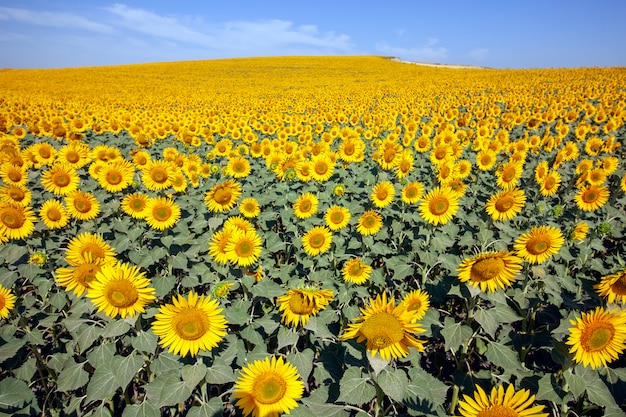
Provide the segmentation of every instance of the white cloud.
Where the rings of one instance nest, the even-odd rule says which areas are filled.
[[[489,51],[488,49],[484,48],[477,48],[470,51],[469,52],[469,57],[475,61],[483,61],[488,57]]]
[[[385,43],[380,43],[376,44],[376,49],[383,54],[397,57],[404,60],[422,62],[439,62],[446,59],[448,56],[448,49],[441,46],[437,46],[438,42],[437,38],[429,38],[425,45],[417,47],[402,47],[389,45]]]
[[[113,28],[107,25],[93,21],[78,15],[70,13],[42,11],[37,11],[19,8],[0,7],[0,20],[11,21],[39,26],[52,27],[66,29],[81,29],[104,34],[110,34],[114,32]]]

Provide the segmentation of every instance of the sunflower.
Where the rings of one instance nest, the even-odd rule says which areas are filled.
[[[501,252],[491,252],[481,253],[471,258],[465,258],[461,263],[457,270],[460,282],[467,282],[473,287],[479,287],[482,292],[494,292],[512,285],[522,268],[522,259],[516,256],[511,252],[499,251]]]
[[[205,295],[199,296],[192,290],[185,299],[181,294],[173,299],[173,304],[166,304],[161,306],[152,325],[153,332],[160,338],[159,343],[162,347],[167,347],[169,351],[184,357],[190,354],[193,358],[200,350],[209,351],[216,347],[226,334],[227,321],[217,300]]]
[[[114,318],[119,315],[123,318],[134,316],[145,311],[144,307],[156,299],[154,288],[150,287],[150,280],[145,277],[138,267],[119,262],[104,264],[96,274],[94,280],[90,283],[87,295],[97,307],[99,312],[103,312],[108,316]]]
[[[570,239],[576,241],[580,241],[584,240],[587,236],[589,230],[589,226],[587,222],[583,221],[581,221],[575,226],[570,235]]]
[[[141,193],[135,193],[125,196],[121,203],[121,206],[124,212],[128,214],[134,218],[140,219],[144,219],[146,215],[145,209],[146,209],[149,196],[145,194]]]
[[[49,169],[44,171],[41,175],[41,183],[46,190],[55,194],[64,196],[77,189],[79,182],[79,177],[75,169],[66,164],[56,163]]]
[[[323,290],[305,287],[300,289],[291,289],[285,294],[277,298],[276,302],[279,306],[279,311],[283,311],[281,321],[286,324],[292,327],[296,327],[300,324],[304,326],[308,323],[310,316],[315,315],[320,311],[324,309],[333,298],[335,293],[331,290]]]
[[[68,165],[75,169],[78,169],[86,165],[90,160],[89,149],[88,145],[82,142],[71,142],[71,143],[62,147],[58,152],[57,157],[57,161]]]
[[[315,256],[321,253],[327,252],[330,248],[332,241],[332,232],[328,227],[322,226],[315,226],[304,234],[301,239],[305,252],[310,256]]]
[[[62,268],[57,268],[55,272],[55,281],[67,291],[71,291],[78,296],[80,296],[90,288],[90,284],[94,281],[96,275],[100,270],[102,265],[99,263],[92,260],[79,265]]]
[[[255,198],[246,198],[241,201],[239,205],[239,210],[242,215],[247,218],[253,218],[257,217],[260,213],[260,206],[258,202]]]
[[[95,262],[102,264],[110,263],[116,260],[113,248],[103,240],[102,236],[86,232],[71,239],[68,245],[65,260],[71,265],[78,266],[84,263]]]
[[[305,219],[310,217],[316,213],[318,207],[319,201],[317,197],[313,193],[307,192],[296,199],[293,205],[293,208],[295,216],[301,219]]]
[[[372,193],[370,197],[375,206],[382,208],[388,206],[393,200],[395,194],[395,190],[393,184],[388,181],[383,181],[374,186]]]
[[[224,249],[227,257],[230,262],[239,266],[249,266],[257,261],[261,253],[262,241],[258,234],[253,230],[249,231],[241,231],[232,233],[229,240]]]
[[[425,315],[427,311],[430,306],[430,299],[429,295],[425,290],[417,289],[412,291],[405,295],[399,305],[400,307],[409,312],[412,312],[414,316],[413,319],[414,322],[422,319]]]
[[[230,216],[223,224],[223,229],[232,232],[246,232],[255,231],[254,227],[249,221],[245,219],[240,216]]]
[[[348,208],[341,206],[334,205],[328,208],[325,214],[324,218],[327,226],[333,231],[342,229],[347,226],[351,217],[351,214]]]
[[[172,162],[164,160],[150,160],[142,171],[142,182],[148,190],[155,191],[163,190],[170,187],[173,174],[176,168]]]
[[[52,229],[56,229],[61,228],[67,225],[69,221],[69,216],[65,208],[62,203],[56,200],[46,200],[42,205],[39,211],[39,216],[47,228]]]
[[[493,150],[489,149],[479,151],[476,155],[476,166],[481,170],[485,171],[490,170],[494,166],[496,162],[497,154]]]
[[[538,264],[544,262],[559,251],[564,242],[563,236],[560,230],[552,226],[540,226],[538,227],[533,227],[530,232],[522,235],[516,239],[514,247],[520,257],[529,262]]]
[[[10,290],[5,288],[0,284],[0,319],[4,319],[8,317],[10,312],[15,306],[15,302],[16,298],[14,294]]]
[[[590,170],[587,177],[587,181],[592,185],[598,186],[603,184],[606,180],[607,175],[605,171],[601,168],[595,168]]]
[[[580,318],[569,321],[574,326],[569,329],[570,334],[566,344],[571,345],[570,352],[574,354],[574,361],[594,369],[605,366],[617,359],[626,348],[626,311],[618,309],[606,309],[602,307],[598,307],[587,313],[583,312]]]
[[[626,305],[626,267],[614,274],[603,276],[599,284],[594,285],[594,287],[599,296],[606,298],[608,303],[612,303],[619,302]]]
[[[373,357],[377,352],[384,360],[405,357],[409,354],[409,348],[413,347],[420,351],[424,350],[424,342],[416,339],[414,335],[425,332],[421,325],[413,321],[414,313],[406,310],[403,306],[396,306],[393,297],[387,302],[387,297],[385,293],[369,300],[369,306],[361,310],[362,314],[355,323],[349,324],[347,329],[340,339],[345,340],[357,338],[357,344],[366,340],[366,347]]]
[[[496,182],[499,187],[504,190],[510,189],[516,186],[523,172],[523,164],[518,162],[509,162],[502,165],[496,172]]]
[[[230,230],[225,230],[225,229],[214,233],[209,244],[209,253],[217,263],[224,264],[228,263],[229,259],[228,255],[225,250],[226,247],[230,240],[230,238],[233,232]]]
[[[372,210],[368,210],[363,213],[360,217],[357,223],[357,230],[360,234],[365,236],[369,235],[373,235],[377,233],[381,229],[382,225],[382,216],[378,213]]]
[[[97,217],[100,212],[100,204],[93,194],[84,192],[80,190],[75,190],[67,195],[65,198],[65,202],[68,212],[71,216],[80,220],[91,220]]]
[[[133,181],[134,171],[134,167],[131,162],[122,159],[113,162],[105,163],[99,170],[96,178],[101,187],[111,193],[118,192],[130,186]]]
[[[14,165],[9,162],[4,162],[0,167],[0,177],[5,184],[9,185],[22,186],[26,185],[28,179],[28,175],[26,167],[22,167]]]
[[[329,180],[332,176],[335,167],[334,163],[329,156],[323,153],[323,154],[318,155],[311,158],[310,174],[313,179],[322,182]]]
[[[464,394],[463,399],[458,402],[458,409],[460,414],[464,417],[483,417],[492,416],[521,417],[548,417],[550,413],[542,413],[545,407],[541,405],[530,407],[534,401],[535,396],[525,389],[515,392],[513,385],[511,383],[505,391],[503,386],[493,387],[489,396],[486,393],[478,384],[474,393],[474,398]]]
[[[424,220],[435,225],[444,224],[451,220],[456,213],[459,207],[459,198],[449,187],[437,187],[433,189],[425,196],[420,204],[419,208],[421,216]]]
[[[241,185],[237,182],[231,179],[231,180],[216,184],[211,190],[207,192],[204,201],[210,212],[225,212],[231,210],[235,205],[241,193]]]
[[[541,181],[540,186],[540,191],[543,196],[546,197],[554,195],[557,192],[562,180],[561,175],[556,171],[551,171],[546,174],[545,178]]]
[[[29,236],[34,230],[34,225],[37,220],[31,208],[29,207],[22,207],[17,205],[0,202],[0,235],[7,239],[23,239]]]
[[[145,213],[144,211],[145,218],[149,226],[155,229],[164,230],[172,227],[178,220],[181,216],[181,208],[172,200],[165,197],[157,197],[155,198],[149,198],[146,204]]]
[[[503,191],[502,191],[490,197],[485,206],[486,212],[496,221],[502,221],[511,219],[520,213],[526,201],[526,197],[523,190],[515,188]]]
[[[27,187],[10,184],[8,185],[0,186],[0,201],[11,204],[16,205],[23,207],[27,207],[30,203],[32,199],[32,193]]]
[[[581,210],[588,211],[594,211],[605,205],[609,198],[610,192],[606,186],[602,185],[589,185],[580,189],[574,197],[576,204]]]
[[[405,185],[402,191],[401,196],[402,201],[406,204],[412,204],[416,203],[423,197],[424,191],[424,186],[421,182],[415,181],[414,182],[410,182]]]
[[[225,168],[225,174],[232,177],[237,178],[243,178],[248,176],[251,171],[251,167],[249,161],[245,158],[241,156],[236,156],[229,159],[227,165]]]
[[[360,257],[349,259],[345,264],[342,269],[342,274],[344,281],[349,282],[356,284],[363,284],[369,279],[372,269],[372,267],[364,263]]]
[[[242,369],[233,388],[232,398],[237,399],[235,405],[240,408],[245,416],[262,417],[274,417],[284,413],[288,413],[299,406],[296,400],[301,398],[304,390],[304,386],[296,367],[280,357],[271,356],[263,360],[256,360]]]

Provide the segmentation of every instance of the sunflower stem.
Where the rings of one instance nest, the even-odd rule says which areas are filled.
[[[452,415],[457,406],[458,400],[459,390],[459,386],[455,384],[453,387],[450,405],[449,412]]]

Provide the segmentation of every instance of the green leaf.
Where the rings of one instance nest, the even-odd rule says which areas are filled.
[[[116,355],[113,359],[113,369],[117,369],[117,376],[116,380],[118,386],[125,390],[128,385],[131,381],[141,369],[145,362],[143,358],[133,351],[132,353],[125,357]]]
[[[95,368],[109,364],[113,359],[115,352],[115,344],[110,343],[106,343],[98,346],[93,349],[87,356],[89,363]]]
[[[155,405],[148,401],[144,401],[141,405],[129,405],[125,407],[121,417],[161,417],[161,412]]]
[[[233,369],[229,366],[224,363],[222,359],[216,358],[212,366],[208,367],[206,370],[206,374],[205,378],[208,384],[224,384],[236,381]]]
[[[444,321],[444,328],[440,331],[444,338],[446,350],[450,350],[454,352],[459,350],[461,344],[469,340],[473,333],[472,329],[468,326],[461,323],[456,323],[452,317],[446,317]]]
[[[438,407],[442,407],[445,401],[449,387],[441,381],[419,367],[414,366],[409,369],[410,382],[407,384],[406,391],[406,398],[410,398],[416,402],[425,401],[428,403],[427,408],[430,410],[434,410]]]
[[[252,324],[242,329],[240,333],[241,337],[246,340],[258,346],[261,345],[265,345],[265,340],[263,336],[255,329],[254,329]]]
[[[376,390],[371,379],[362,376],[362,369],[355,367],[350,367],[345,372],[340,382],[340,394],[337,401],[339,401],[354,405],[360,405],[370,402],[376,395]]]
[[[277,337],[278,341],[278,345],[277,349],[281,350],[280,349],[286,346],[293,346],[298,342],[299,338],[299,333],[289,327],[281,326],[278,332],[278,336]]]
[[[113,320],[108,323],[102,331],[102,336],[107,337],[117,337],[126,334],[130,328],[130,324],[123,320]]]
[[[314,353],[312,349],[307,348],[300,352],[296,351],[292,352],[287,355],[287,361],[296,367],[300,376],[303,381],[307,381],[311,372],[313,368],[313,363]]]
[[[189,389],[193,390],[205,377],[207,373],[207,368],[202,362],[198,362],[193,365],[186,365],[182,368],[181,373],[182,378],[185,384]]]
[[[374,371],[374,375],[378,376],[383,369],[385,369],[390,362],[390,359],[383,359],[380,354],[372,355],[368,349],[366,352],[366,356],[370,365]]]
[[[251,293],[256,296],[259,297],[271,298],[283,295],[287,291],[282,286],[270,280],[263,280],[253,285],[251,289]]]
[[[501,321],[498,321],[498,316],[496,311],[492,309],[488,310],[480,308],[475,312],[474,317],[481,326],[485,332],[493,338],[496,336],[496,332],[500,326]]]
[[[586,389],[586,383],[585,379],[581,376],[572,373],[570,368],[563,373],[565,380],[569,387],[569,391],[576,397],[580,397],[584,393]]]
[[[348,414],[344,411],[342,406],[334,403],[335,401],[330,402],[329,386],[320,386],[312,392],[309,396],[304,398],[301,400],[304,406],[316,416],[333,417],[346,417]]]
[[[105,403],[102,403],[98,408],[94,409],[91,413],[87,414],[86,415],[86,416],[93,417],[111,417],[111,413],[109,409],[105,406]]]
[[[519,358],[518,353],[510,347],[498,342],[490,342],[485,355],[488,360],[494,364],[504,369],[508,372],[514,372],[514,370],[522,368]]]
[[[222,416],[223,412],[223,405],[221,400],[217,397],[213,397],[207,402],[199,406],[191,407],[185,417],[218,417]]]
[[[118,387],[116,374],[119,370],[111,368],[111,361],[107,364],[104,364],[96,368],[87,387],[86,397],[86,401],[102,400],[110,398],[114,393]]]
[[[0,364],[6,360],[14,357],[26,342],[26,340],[22,339],[12,339],[4,344],[0,346]]]
[[[176,254],[178,255],[168,257],[168,261],[171,266],[176,269],[184,270],[186,269],[188,264],[188,260],[186,256],[183,254]]]
[[[72,358],[66,362],[66,366],[58,376],[57,385],[57,390],[62,391],[69,391],[77,389],[83,386],[89,382],[89,373],[82,368],[86,362],[76,363]]]
[[[149,401],[153,402],[159,408],[166,406],[172,406],[185,401],[191,394],[192,390],[188,388],[184,381],[181,381],[177,373],[169,373],[159,375],[151,382],[144,386],[148,396]]]
[[[174,287],[176,283],[176,278],[173,276],[163,276],[157,275],[152,278],[152,285],[155,289],[155,293],[158,298],[162,298],[166,296]]]
[[[76,339],[79,349],[79,353],[84,353],[88,348],[92,346],[94,342],[98,339],[102,331],[102,328],[92,324],[82,324],[77,332]]]
[[[536,396],[537,400],[542,400],[551,401],[557,403],[561,403],[565,400],[566,396],[572,396],[562,389],[562,387],[555,382],[555,377],[553,374],[547,373],[539,381],[538,386],[538,390]]]
[[[33,393],[25,382],[12,377],[8,377],[0,381],[0,405],[16,407],[21,407],[30,402],[34,401],[35,397]]]
[[[131,345],[136,349],[143,352],[148,353],[153,353],[156,351],[158,338],[154,333],[147,331],[139,331],[136,337],[131,337]]]
[[[400,369],[396,369],[394,370],[384,370],[377,376],[377,382],[385,394],[395,401],[402,402],[406,394],[406,387],[408,384],[408,378],[404,370]]]

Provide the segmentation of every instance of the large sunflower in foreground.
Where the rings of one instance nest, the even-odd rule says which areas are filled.
[[[305,325],[308,323],[310,316],[315,315],[320,311],[324,309],[334,296],[333,290],[323,290],[305,287],[306,288],[292,289],[282,296],[277,298],[277,303],[279,306],[279,311],[283,311],[281,321],[286,324],[292,327],[296,327],[300,324]]]
[[[509,252],[499,251],[501,252],[488,252],[479,254],[471,258],[467,258],[462,261],[458,269],[459,280],[483,291],[493,292],[511,285],[516,280],[516,276],[522,269],[522,259]]]
[[[204,201],[210,212],[224,212],[228,211],[234,207],[241,193],[241,185],[237,182],[231,179],[231,180],[216,184],[211,190],[207,192]]]
[[[167,347],[169,351],[184,357],[190,354],[193,358],[200,350],[209,351],[218,345],[226,333],[227,322],[217,301],[206,295],[199,296],[192,290],[185,299],[181,294],[173,299],[173,304],[166,304],[161,306],[152,325],[153,332],[160,338],[159,345]]]
[[[594,211],[605,205],[610,196],[610,192],[607,186],[601,185],[589,185],[580,189],[574,197],[576,204],[581,210],[588,211]]]
[[[332,233],[329,228],[322,226],[316,226],[305,233],[301,238],[303,247],[306,253],[310,256],[315,256],[322,253],[327,252],[330,248],[332,241]]]
[[[145,217],[144,217],[149,226],[155,229],[164,230],[172,227],[181,216],[181,209],[174,201],[165,197],[157,197],[155,198],[149,198],[146,204],[145,212],[143,213]]]
[[[8,317],[10,310],[14,309],[16,297],[10,290],[5,288],[0,284],[0,320]]]
[[[234,385],[232,398],[237,399],[235,405],[241,409],[246,416],[261,417],[275,417],[283,413],[287,413],[299,406],[296,400],[301,398],[304,390],[304,386],[296,367],[286,361],[281,357],[271,356],[261,360],[256,360],[242,369]]]
[[[564,238],[560,230],[552,226],[540,226],[538,227],[533,227],[530,232],[525,233],[516,239],[514,247],[520,257],[531,263],[539,264],[544,262],[559,251],[564,242]]]
[[[606,298],[608,303],[612,303],[619,302],[626,305],[626,267],[616,273],[608,275],[602,277],[600,283],[594,285],[594,287],[599,296]]]
[[[464,394],[463,399],[458,402],[458,412],[464,417],[548,417],[550,413],[543,413],[545,406],[541,405],[531,407],[535,399],[535,395],[531,395],[529,390],[523,389],[516,392],[512,384],[505,391],[503,386],[493,387],[489,396],[486,393],[481,387],[477,385],[473,397]]]
[[[29,236],[34,231],[35,227],[34,225],[37,220],[31,208],[29,207],[23,207],[11,204],[0,202],[0,236],[3,236],[8,239],[23,239]]]
[[[99,312],[103,312],[110,317],[114,318],[119,315],[123,318],[134,316],[145,311],[145,306],[155,300],[155,289],[149,286],[151,281],[143,275],[137,266],[117,262],[104,265],[96,274],[95,279],[90,283],[87,295],[97,307]]]
[[[369,306],[361,309],[362,314],[355,323],[350,324],[340,339],[345,340],[356,338],[358,343],[365,341],[367,350],[373,355],[379,354],[384,359],[399,358],[407,356],[411,347],[415,348],[419,351],[424,351],[424,342],[417,339],[413,336],[426,331],[414,320],[414,312],[406,310],[404,306],[395,306],[395,301],[392,297],[388,302],[385,292],[374,299],[369,299]]]
[[[450,188],[444,187],[436,187],[425,196],[420,204],[419,209],[422,218],[426,221],[435,225],[444,224],[451,220],[456,213],[459,207],[459,200],[457,194],[453,192]]]
[[[566,343],[571,346],[570,353],[574,353],[574,361],[594,369],[604,366],[618,358],[626,348],[626,311],[617,309],[606,309],[602,307],[596,307],[593,311],[582,313],[581,317],[570,321],[573,326],[569,330],[570,334]]]
[[[526,197],[523,190],[514,188],[506,191],[502,191],[490,197],[485,206],[486,212],[491,216],[493,220],[499,221],[508,220],[520,213],[526,201]]]

